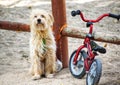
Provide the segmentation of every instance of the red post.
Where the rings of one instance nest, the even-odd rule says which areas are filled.
[[[55,22],[54,20],[54,25],[53,26],[56,40],[57,44],[57,55],[56,53],[58,60],[59,58],[62,62],[63,63],[63,67],[68,67],[68,42],[67,37],[63,36],[61,36],[61,37],[58,41],[58,38],[57,40],[58,36],[60,36],[60,30],[62,26],[66,24],[66,9],[65,0],[51,0],[52,2],[52,11],[54,18]]]

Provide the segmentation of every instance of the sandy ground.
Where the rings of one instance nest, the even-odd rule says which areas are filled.
[[[35,81],[31,80],[31,76],[28,74],[28,70],[30,65],[29,60],[29,39],[30,33],[22,32],[17,32],[4,30],[0,30],[0,85],[85,85],[86,83],[85,77],[82,79],[77,79],[73,77],[70,73],[68,68],[63,69],[63,70],[58,73],[57,73],[55,77],[51,79],[45,78]],[[98,16],[103,13],[110,13],[120,14],[120,0],[94,0],[96,1],[91,0],[88,2],[90,0],[67,0],[66,4],[67,16],[67,20],[68,26],[70,26],[80,28],[85,28],[85,23],[80,20],[80,18],[76,17],[71,17],[70,12],[73,10],[79,9],[83,11],[83,12],[87,18],[95,19]],[[43,1],[45,0],[0,0],[0,20],[3,20],[20,22],[29,24],[29,16],[32,8],[33,9],[38,8],[47,10],[51,11],[51,4],[49,0]],[[117,45],[108,43],[106,49],[107,49],[107,53],[103,55],[104,54],[101,54],[95,58],[99,58],[102,62],[103,69],[102,70],[102,76],[99,85],[120,85],[120,45]],[[97,31],[109,33],[119,35],[120,33],[120,22],[115,22],[117,21],[111,18],[105,18],[104,20],[99,23],[95,25],[95,29],[93,30]],[[68,38],[69,44],[69,57],[73,50],[77,49],[80,44],[82,44],[83,39]],[[106,43],[98,42],[99,44],[103,45]],[[82,2],[84,1],[88,1],[86,3]]]

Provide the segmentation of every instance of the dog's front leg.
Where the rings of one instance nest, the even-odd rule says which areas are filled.
[[[34,74],[34,70],[33,72],[34,66],[33,62],[31,62],[31,65],[29,70],[29,74],[35,75]],[[31,60],[32,60],[32,59],[31,58]]]
[[[55,54],[51,53],[50,55],[48,54],[46,58],[47,58],[45,61],[45,75],[47,78],[51,78],[54,77],[55,69],[56,65],[55,67],[55,61],[56,57],[55,59]]]
[[[34,76],[31,78],[34,80],[40,79],[42,74],[41,65],[40,59],[39,56],[35,55],[33,57],[33,68]]]

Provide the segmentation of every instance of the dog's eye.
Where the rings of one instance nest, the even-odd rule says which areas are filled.
[[[37,16],[34,16],[34,18],[37,18]]]
[[[40,16],[43,18],[45,18],[45,16],[43,15]]]

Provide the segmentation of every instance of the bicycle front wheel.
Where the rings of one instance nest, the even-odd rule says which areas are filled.
[[[102,66],[101,62],[97,59],[95,59],[91,65],[91,66],[87,75],[86,80],[86,85],[98,85],[101,75],[102,71]]]

